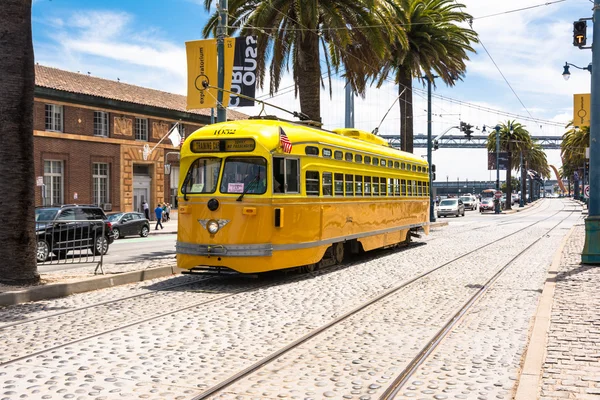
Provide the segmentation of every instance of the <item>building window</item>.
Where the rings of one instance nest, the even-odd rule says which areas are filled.
[[[144,141],[148,141],[148,120],[146,119],[136,118],[135,121],[135,139],[138,140]]]
[[[94,113],[94,135],[97,136],[108,137],[109,133],[108,116],[108,112],[96,111]]]
[[[62,105],[46,104],[45,107],[45,130],[50,131],[63,132],[63,109]]]
[[[105,203],[109,203],[109,163],[93,163],[93,174],[92,178],[93,182],[93,203],[97,205],[101,205]]]
[[[63,162],[56,160],[44,160],[44,183],[43,192],[44,205],[59,205],[63,204]]]

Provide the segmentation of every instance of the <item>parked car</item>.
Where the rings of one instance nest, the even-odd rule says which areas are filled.
[[[479,210],[481,214],[485,211],[494,211],[495,207],[494,200],[495,199],[487,197],[489,198],[484,198],[479,205]]]
[[[128,235],[138,235],[142,237],[147,237],[150,230],[150,222],[143,214],[135,212],[123,212],[119,213],[114,213],[109,215],[108,218],[112,225],[112,231],[114,239],[122,238]]]
[[[514,205],[518,203],[519,203],[520,199],[520,195],[518,194],[513,193],[512,196],[512,204]]]
[[[85,250],[90,249],[95,255],[106,254],[110,244],[114,241],[111,224],[100,207],[92,205],[65,205],[54,207],[37,207],[35,213],[37,244],[37,262],[45,262],[52,252],[60,259],[66,258],[67,252],[71,250]]]
[[[465,208],[462,200],[458,199],[445,199],[441,201],[437,211],[437,216],[438,218],[442,216],[446,217],[449,215],[454,215],[457,217],[461,215],[464,216],[465,214]]]
[[[463,203],[465,209],[474,210],[476,209],[477,205],[477,201],[474,196],[467,195],[465,196],[461,196],[460,199]]]

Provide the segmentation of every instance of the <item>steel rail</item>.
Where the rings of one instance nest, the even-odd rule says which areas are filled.
[[[471,308],[489,289],[506,270],[519,258],[528,251],[529,251],[540,241],[560,225],[576,211],[572,210],[568,216],[562,219],[555,225],[501,267],[452,317],[413,359],[404,370],[394,381],[383,394],[380,399],[385,400],[394,398],[416,371],[425,361],[438,346],[441,342]]]
[[[245,377],[257,371],[264,366],[274,361],[281,356],[296,348],[302,344],[314,338],[321,333],[336,325],[366,308],[386,298],[413,283],[420,280],[425,277],[442,268],[454,263],[459,260],[492,245],[496,245],[498,241],[505,239],[553,217],[565,209],[564,203],[563,208],[550,216],[544,219],[535,222],[527,226],[477,248],[455,258],[403,282],[395,287],[386,291],[329,322],[301,337],[289,344],[265,357],[244,369],[197,395],[191,398],[191,400],[203,400],[219,392],[235,383]]]

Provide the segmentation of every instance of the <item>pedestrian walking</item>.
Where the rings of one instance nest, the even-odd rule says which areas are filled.
[[[166,217],[167,221],[170,221],[170,215],[171,207],[170,203],[167,203],[165,213],[166,213]]]
[[[149,206],[146,201],[143,201],[142,204],[143,209],[144,213],[146,219],[150,220]]]
[[[155,211],[156,218],[157,220],[155,228],[155,230],[159,230],[158,229],[159,224],[162,230],[163,229],[162,220],[163,213],[163,209],[159,203],[158,205],[154,211]]]
[[[165,202],[162,206],[163,213],[162,216],[162,222],[167,222],[166,214],[166,210],[167,206]]]

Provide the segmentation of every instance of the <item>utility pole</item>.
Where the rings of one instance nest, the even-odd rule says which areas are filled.
[[[345,128],[354,128],[354,95],[353,91],[349,82],[347,80],[345,91]]]
[[[227,34],[228,12],[228,0],[219,0],[218,7],[218,12],[219,16],[217,30],[217,42],[218,64],[218,88],[223,89],[224,87],[225,74],[224,55],[224,41]],[[224,122],[227,120],[226,109],[222,106],[224,92],[222,90],[218,90],[217,95],[217,122]]]
[[[520,156],[520,160],[521,180],[521,194],[519,200],[519,206],[520,208],[524,207],[524,203],[525,189],[526,185],[525,184],[525,175],[523,159],[523,152],[521,149]]]
[[[429,208],[429,217],[431,223],[436,221],[434,210],[433,191],[431,190],[433,182],[432,161],[432,109],[431,111],[432,103],[431,99],[432,95],[431,90],[431,81],[428,76],[426,78],[428,87],[427,110],[427,161],[429,166],[428,170],[429,174],[429,182],[430,186],[429,195],[429,199],[430,203]]]

